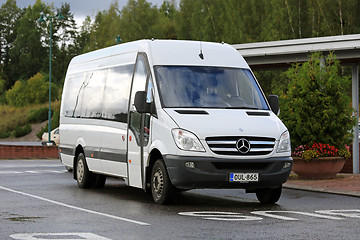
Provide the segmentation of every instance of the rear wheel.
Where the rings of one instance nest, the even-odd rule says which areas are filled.
[[[262,203],[267,204],[273,204],[277,202],[280,198],[282,190],[282,186],[280,186],[280,187],[272,189],[271,188],[265,189],[261,189],[256,191],[256,195],[258,200]]]
[[[174,187],[171,183],[167,172],[166,167],[162,159],[158,159],[155,163],[152,170],[151,179],[151,190],[154,202],[160,204],[168,204],[172,202],[173,198],[174,191]]]
[[[85,157],[83,153],[80,153],[77,158],[76,167],[76,179],[79,187],[82,188],[90,188],[93,182],[93,175],[89,170],[86,162]]]

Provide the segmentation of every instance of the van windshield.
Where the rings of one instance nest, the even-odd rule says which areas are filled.
[[[159,87],[160,95],[163,107],[174,108],[223,108],[246,109],[252,109],[269,110],[263,95],[257,83],[249,69],[232,68],[193,66],[155,66],[155,75],[157,83]]]

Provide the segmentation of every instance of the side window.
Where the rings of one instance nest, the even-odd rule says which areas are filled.
[[[109,69],[104,92],[103,105],[102,118],[104,119],[122,122],[127,123],[128,111],[128,107],[130,91],[130,87],[133,69],[135,65],[127,65],[125,66],[120,66]]]
[[[105,84],[106,77],[107,73],[107,68],[102,70],[97,70],[90,73],[88,75],[83,87],[83,91],[82,95],[83,95],[81,112],[80,116],[83,118],[96,118],[100,119],[102,112],[102,103]]]
[[[132,88],[131,101],[131,105],[135,104],[134,103],[134,98],[137,91],[143,91],[145,90],[147,75],[147,71],[145,61],[143,57],[141,56],[139,56],[136,66],[134,78]]]
[[[148,142],[150,133],[150,121],[151,115],[147,113],[146,115],[145,113],[144,126],[144,146],[146,146]],[[148,74],[149,78],[147,88],[147,97],[146,102],[149,103],[150,103],[154,101],[154,87],[152,79],[151,74]]]
[[[130,115],[130,128],[133,132],[136,138],[137,143],[140,147],[141,140],[141,136],[143,136],[143,144],[145,147],[148,143],[150,130],[150,114],[141,114],[137,112],[134,106],[134,100],[136,92],[141,91],[147,91],[147,102],[152,100],[153,96],[153,84],[150,80],[147,89],[146,85],[151,75],[148,70],[147,63],[142,55],[139,55],[136,65],[132,88],[130,107],[131,110]]]
[[[154,88],[152,78],[150,74],[149,76],[149,80],[147,88],[147,97],[146,102],[149,103],[153,102],[154,90]]]
[[[65,83],[64,89],[64,93],[62,97],[62,105],[63,103],[62,111],[62,115],[66,116],[67,117],[74,117],[74,112],[77,107],[79,99],[79,95],[81,94],[81,91],[83,83],[84,82],[86,77],[86,73],[79,73],[73,75],[67,76]]]

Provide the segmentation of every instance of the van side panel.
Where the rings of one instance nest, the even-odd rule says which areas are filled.
[[[114,123],[109,124],[109,126],[104,126],[101,133],[102,143],[101,153],[102,169],[103,173],[110,174],[108,175],[127,177],[127,161],[126,157],[127,145],[126,147],[127,141],[127,124],[123,123]]]
[[[60,118],[60,127],[61,137],[60,144],[61,154],[60,152],[61,159],[65,165],[72,167],[74,163],[75,151],[77,147],[81,147],[85,155],[89,170],[94,172],[117,176],[127,177],[127,165],[126,161],[127,143],[127,129],[128,105],[131,81],[137,52],[118,53],[111,56],[107,56],[99,52],[85,54],[75,58],[70,63],[65,81],[62,99]]]

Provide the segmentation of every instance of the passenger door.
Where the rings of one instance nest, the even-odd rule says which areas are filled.
[[[145,55],[139,53],[137,61],[133,80],[131,93],[128,129],[128,160],[127,158],[128,167],[129,185],[135,187],[144,188],[145,165],[148,154],[147,151],[150,139],[151,117],[149,113],[138,113],[134,105],[135,92],[140,91],[148,90],[148,97],[147,101],[152,102],[152,89],[153,87],[151,75],[148,63]]]

